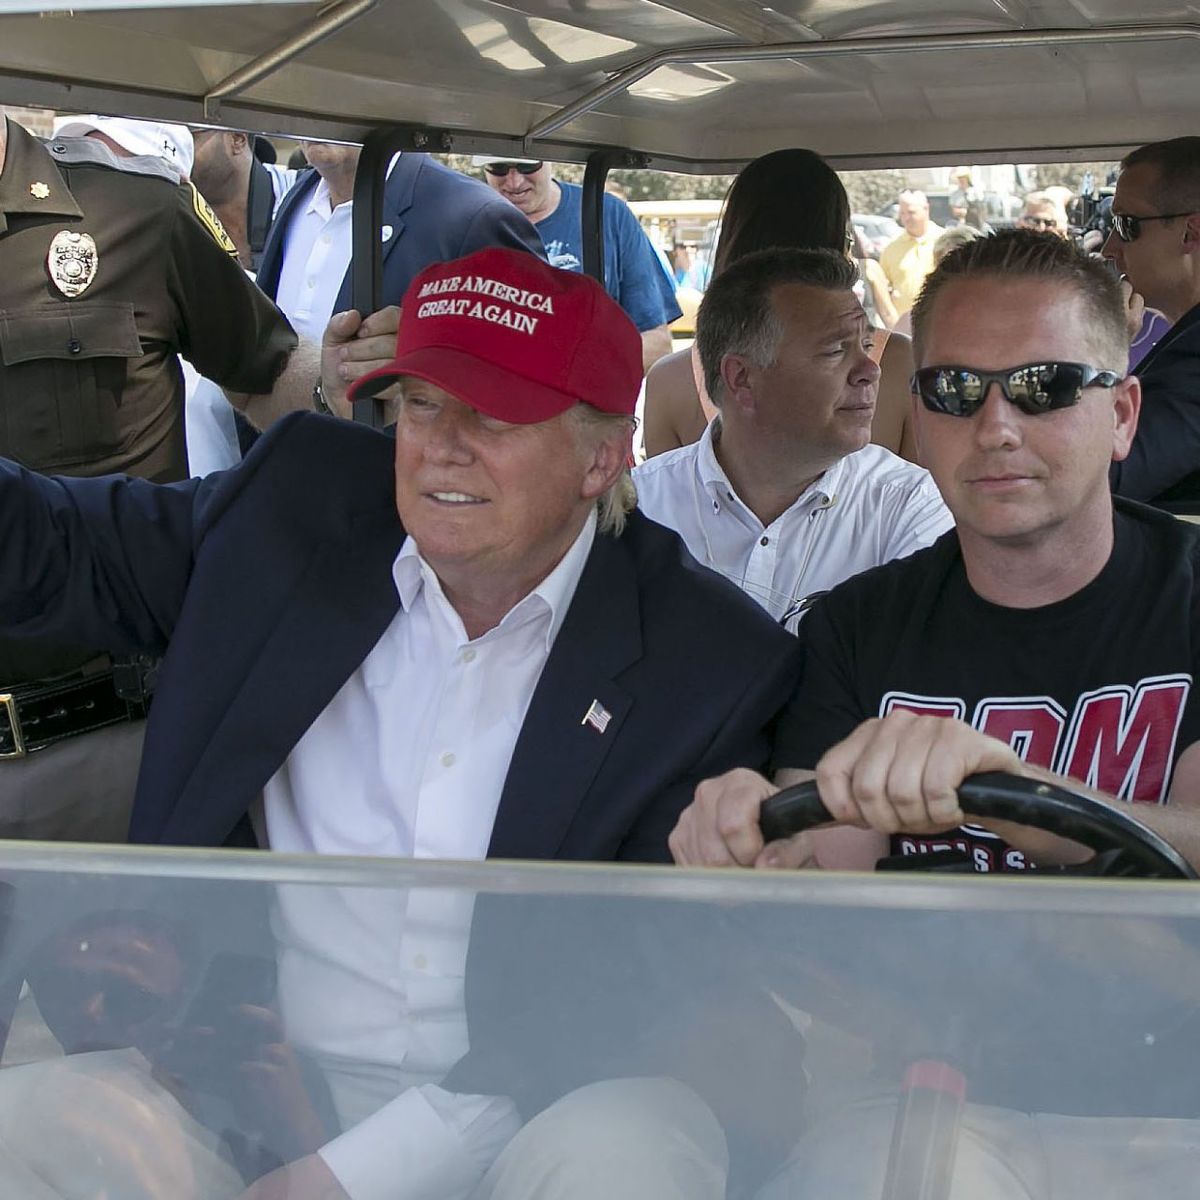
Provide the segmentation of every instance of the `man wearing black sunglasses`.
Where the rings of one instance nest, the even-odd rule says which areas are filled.
[[[1143,414],[1129,457],[1111,468],[1112,487],[1121,495],[1158,504],[1183,504],[1193,507],[1200,501],[1200,137],[1181,137],[1140,147],[1124,158],[1112,205],[1113,226],[1101,252],[1112,260],[1149,307],[1163,313],[1173,326],[1137,365],[1144,398]]]
[[[672,351],[669,323],[681,316],[669,267],[660,257],[632,211],[617,195],[606,193],[603,198],[605,286],[610,296],[620,304],[642,336],[644,370]],[[583,270],[582,229],[582,187],[554,178],[552,164],[534,159],[502,159],[480,154],[472,159],[474,167],[482,168],[485,181],[533,222],[545,245],[548,259],[556,267],[576,271]]]
[[[1054,235],[1017,230],[969,243],[947,257],[929,278],[914,309],[914,420],[920,450],[958,526],[928,549],[843,582],[815,605],[799,629],[806,660],[801,685],[777,732],[774,761],[780,786],[815,776],[826,806],[847,827],[764,845],[758,826],[758,806],[775,788],[753,772],[739,771],[701,785],[670,838],[676,861],[690,864],[868,866],[889,850],[899,857],[957,850],[968,870],[999,871],[1082,861],[1087,852],[1069,842],[1016,827],[965,827],[954,788],[969,774],[992,769],[1068,782],[1107,801],[1135,800],[1139,818],[1200,865],[1200,708],[1192,698],[1197,656],[1195,579],[1200,547],[1192,526],[1110,494],[1107,468],[1128,454],[1141,408],[1138,381],[1124,374],[1128,345],[1124,298],[1115,278],[1071,243]]]

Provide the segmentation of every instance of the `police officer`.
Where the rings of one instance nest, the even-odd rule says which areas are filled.
[[[286,320],[239,267],[235,249],[195,188],[158,157],[120,157],[99,137],[54,137],[45,145],[10,120],[0,126],[0,454],[38,472],[83,476],[122,472],[164,482],[187,477],[182,377],[177,354],[234,393],[270,394],[298,340]],[[0,835],[122,839],[140,751],[141,721],[150,685],[144,664],[115,662],[99,651],[120,648],[0,641]]]

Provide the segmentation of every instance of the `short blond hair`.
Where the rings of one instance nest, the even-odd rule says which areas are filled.
[[[1124,298],[1118,280],[1102,263],[1057,234],[1014,228],[971,241],[948,254],[925,280],[912,312],[913,349],[918,365],[923,363],[924,345],[938,294],[949,284],[979,279],[1000,280],[1037,280],[1067,289],[1085,305],[1090,319],[1087,337],[1101,360],[1095,365],[1124,374],[1127,368],[1130,338],[1126,323]]]

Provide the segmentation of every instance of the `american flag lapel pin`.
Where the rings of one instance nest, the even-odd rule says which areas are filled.
[[[595,698],[591,703],[581,722],[581,725],[589,726],[602,735],[605,732],[611,720],[611,713]]]

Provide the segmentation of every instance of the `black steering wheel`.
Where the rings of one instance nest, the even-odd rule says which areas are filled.
[[[977,774],[965,780],[957,790],[963,812],[972,816],[1019,823],[1070,839],[1096,851],[1098,868],[1093,874],[1195,880],[1200,876],[1175,848],[1131,815],[1132,806],[1114,807],[1041,780],[995,772]],[[834,821],[821,799],[813,780],[784,789],[761,804],[760,825],[765,840],[770,842]]]

